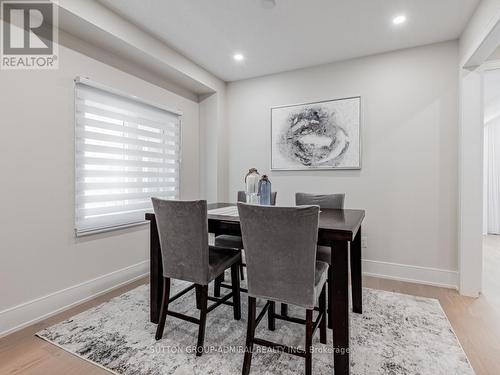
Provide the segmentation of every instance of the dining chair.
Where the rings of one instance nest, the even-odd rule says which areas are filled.
[[[312,374],[312,339],[317,329],[320,329],[320,342],[326,345],[326,294],[327,264],[316,260],[316,247],[318,234],[319,206],[285,207],[261,206],[238,203],[238,207],[243,241],[246,250],[248,293],[248,316],[246,344],[242,374],[249,375],[254,345],[259,345],[276,349],[305,358],[305,374]],[[255,337],[255,329],[267,312],[268,318],[268,328],[274,332],[276,319],[281,319],[305,325],[305,346],[303,350]],[[275,302],[290,304],[306,309],[306,319],[288,319],[275,312]],[[258,316],[256,310],[256,298],[268,300]],[[317,319],[313,322],[313,311],[319,298],[319,312]]]
[[[320,194],[296,193],[295,198],[296,204],[297,206],[306,205],[318,205],[322,209],[344,209],[345,193],[331,194]],[[331,248],[324,246],[317,246],[317,259],[326,263],[328,263],[328,303],[329,307],[328,320],[328,327],[333,328],[333,315],[329,312],[333,311],[331,304],[333,300],[333,289],[330,284],[333,279],[333,267],[331,263]],[[286,314],[286,307],[282,311]]]
[[[220,247],[234,248],[243,250],[243,245],[241,236],[229,235],[216,235],[214,245]],[[214,296],[220,296],[221,287],[224,280],[224,275],[221,275],[221,277],[217,279],[214,284]],[[246,195],[245,191],[237,191],[237,202],[246,202]],[[244,271],[245,263],[244,254],[242,251],[242,260],[240,268],[240,276],[243,281],[244,279]],[[271,205],[275,206],[276,202],[277,192],[271,192]]]
[[[199,325],[196,355],[202,356],[207,314],[223,303],[233,305],[234,320],[241,320],[241,317],[239,266],[241,262],[241,251],[237,249],[218,248],[214,246],[209,246],[208,241],[207,203],[203,200],[193,201],[175,201],[152,198],[159,236],[162,259],[163,273],[163,292],[159,323],[157,329],[155,337],[157,341],[162,338],[167,315]],[[175,297],[170,298],[170,285],[171,279],[177,279],[193,283],[196,293],[196,306],[200,311],[199,319],[169,310],[169,304]],[[228,269],[231,268],[232,290],[222,298],[208,297],[208,284]],[[208,307],[208,300],[215,301],[212,305]],[[232,302],[227,301],[232,298]]]

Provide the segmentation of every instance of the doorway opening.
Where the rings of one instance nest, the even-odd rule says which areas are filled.
[[[483,114],[484,136],[483,179],[483,261],[482,284],[482,294],[491,302],[500,307],[500,189],[500,46],[483,67]]]

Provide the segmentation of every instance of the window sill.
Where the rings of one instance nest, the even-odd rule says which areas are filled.
[[[149,224],[149,221],[145,220],[143,221],[142,221],[131,223],[116,226],[100,228],[79,231],[75,228],[75,235],[77,238],[101,233],[113,231],[143,225]]]

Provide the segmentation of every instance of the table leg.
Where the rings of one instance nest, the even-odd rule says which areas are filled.
[[[333,321],[333,338],[334,360],[334,371],[336,375],[341,375],[349,374],[350,369],[349,354],[349,342],[350,338],[349,331],[349,315],[348,258],[348,241],[333,241],[331,245],[332,263],[334,265],[333,280],[332,279],[333,293],[332,309]]]
[[[163,284],[162,282],[163,274],[160,243],[155,219],[150,221],[150,321],[153,323],[158,323],[159,319],[163,289]]]
[[[353,312],[361,314],[362,312],[362,274],[361,245],[361,227],[360,227],[354,239],[351,243],[350,254],[351,280],[352,303],[353,307]]]

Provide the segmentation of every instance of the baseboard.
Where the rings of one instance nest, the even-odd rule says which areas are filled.
[[[454,271],[425,267],[386,262],[370,260],[363,260],[363,274],[369,276],[421,284],[436,286],[454,289],[458,289],[458,271]]]
[[[84,282],[49,294],[24,303],[7,309],[0,312],[0,338],[63,311],[117,288],[139,279],[149,274],[149,259],[127,267],[126,267]]]
[[[91,299],[141,278],[149,275],[149,259],[141,262],[65,289],[47,295],[10,308],[0,312],[0,338]],[[368,276],[442,287],[456,289],[458,288],[458,272],[440,269],[378,261],[364,259],[363,264],[363,274]]]

